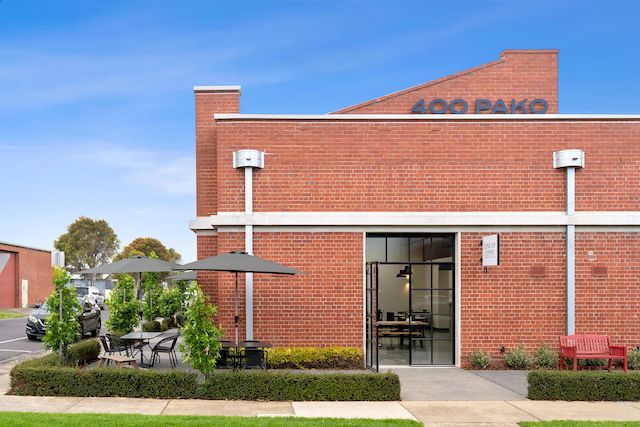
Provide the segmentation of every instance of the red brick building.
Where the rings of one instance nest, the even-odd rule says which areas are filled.
[[[640,192],[640,116],[558,114],[558,52],[554,50],[507,50],[496,61],[325,115],[240,115],[240,88],[236,86],[196,87],[197,217],[189,225],[197,234],[199,259],[244,248],[259,256],[298,268],[307,274],[291,277],[255,275],[241,290],[241,304],[248,309],[240,318],[241,335],[272,342],[276,346],[355,346],[365,348],[368,364],[395,365],[467,365],[470,352],[483,349],[500,361],[500,347],[510,349],[521,344],[533,349],[544,343],[556,346],[558,336],[570,331],[611,334],[614,341],[635,347],[640,344]],[[199,282],[219,308],[219,320],[229,337],[233,330],[233,278],[227,273],[200,273]],[[483,267],[483,236],[499,235],[499,265]]]
[[[0,308],[9,308],[24,307],[39,302],[43,302],[53,289],[52,281],[53,275],[51,251],[8,243],[0,242]]]

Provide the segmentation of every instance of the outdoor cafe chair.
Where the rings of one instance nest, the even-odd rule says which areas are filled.
[[[266,356],[266,352],[263,348],[249,347],[245,346],[244,353],[244,360],[245,364],[244,369],[267,369]]]
[[[172,367],[177,367],[178,361],[177,356],[175,350],[175,346],[179,335],[178,334],[161,339],[152,349],[151,364],[152,368],[155,364],[156,360],[160,360],[159,353],[167,353],[169,356],[169,360]]]
[[[112,354],[116,353],[120,354],[124,351],[127,356],[133,356],[130,353],[130,348],[118,337],[111,334],[104,335],[105,340],[106,341],[102,340],[103,336],[99,337],[103,343],[103,347],[106,342],[109,348],[110,352],[109,354]]]

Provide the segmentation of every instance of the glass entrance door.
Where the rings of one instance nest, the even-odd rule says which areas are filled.
[[[441,262],[424,264],[411,264],[410,299],[410,332],[411,338],[410,365],[454,365],[454,300],[453,277],[453,263]]]
[[[376,332],[377,349],[371,351],[382,365],[453,365],[455,361],[455,331],[454,258],[454,235],[405,235],[389,234],[367,236],[367,272],[375,262],[376,292],[377,298],[372,296],[376,303]],[[371,288],[367,274],[367,292]]]

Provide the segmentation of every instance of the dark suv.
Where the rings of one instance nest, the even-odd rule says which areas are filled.
[[[101,325],[100,308],[91,300],[78,297],[80,304],[84,311],[78,314],[78,321],[80,325],[80,333],[82,337],[89,332],[94,338],[100,333]],[[39,306],[29,315],[26,326],[26,334],[29,340],[43,339],[46,329],[46,320],[49,314],[47,310],[46,304]]]

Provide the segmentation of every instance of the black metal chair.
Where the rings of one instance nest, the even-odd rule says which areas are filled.
[[[131,356],[129,347],[117,336],[110,334],[106,334],[106,335],[99,337],[103,343],[103,347],[105,341],[106,341],[110,350],[110,354],[116,353],[120,354],[124,351],[127,356]],[[103,341],[103,337],[106,339]]]
[[[159,353],[167,353],[169,356],[170,363],[173,368],[177,367],[178,361],[177,356],[175,350],[175,346],[179,335],[174,335],[161,339],[152,349],[151,364],[152,368],[155,364],[156,360],[160,360]]]
[[[222,347],[220,350],[219,357],[216,364],[218,369],[231,369],[235,368],[235,359],[231,353],[231,342],[227,340],[221,340]]]
[[[244,369],[262,369],[267,370],[267,360],[266,352],[263,348],[251,347],[245,346],[244,353],[244,363],[245,361]]]

